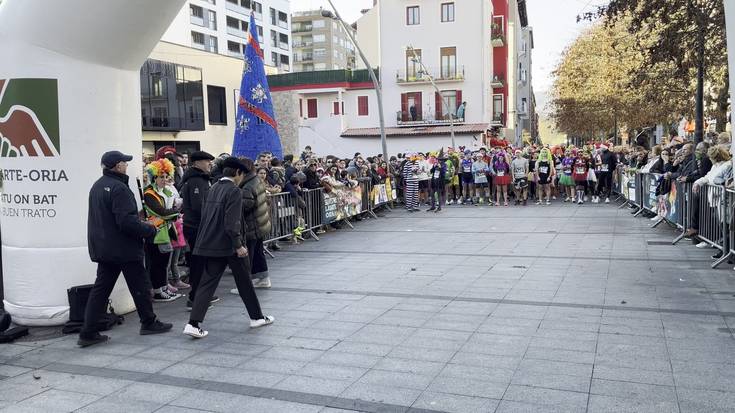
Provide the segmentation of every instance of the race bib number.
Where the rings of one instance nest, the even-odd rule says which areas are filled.
[[[463,169],[464,172],[471,172],[471,167],[469,166],[464,166]]]
[[[549,168],[550,167],[544,166],[539,168],[539,173],[544,174],[548,174]]]
[[[585,174],[586,172],[585,168],[581,167],[577,167],[579,168],[576,168],[576,173],[582,175],[580,174]]]
[[[497,176],[502,177],[505,175],[505,171],[498,171],[497,174]]]
[[[564,173],[567,174],[571,174],[572,170],[571,171],[571,167],[564,167]]]
[[[602,164],[601,167],[601,171],[604,172],[609,172],[609,165],[607,164]]]
[[[433,175],[434,179],[439,179],[440,177],[440,171],[438,170],[436,170]]]

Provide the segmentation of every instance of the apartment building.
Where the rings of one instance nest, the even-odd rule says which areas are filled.
[[[250,14],[254,14],[259,38],[264,54],[265,64],[277,68],[279,72],[288,72],[292,70],[291,31],[290,0],[188,0],[162,37],[163,41],[169,42],[213,53],[225,55],[242,59],[248,35]]]
[[[537,135],[537,131],[535,107],[535,99],[532,84],[531,72],[532,66],[532,51],[534,47],[533,36],[533,30],[528,24],[528,20],[525,0],[519,0],[518,4],[520,28],[520,41],[517,51],[518,61],[517,106],[516,122],[517,126],[516,139],[516,143],[520,142],[518,139],[525,141],[534,141]]]
[[[321,10],[316,10],[297,12],[292,15],[292,27],[293,39],[292,43],[294,63],[293,70],[297,72],[343,69],[351,69],[355,67],[355,51],[348,34],[341,23],[331,17],[324,17]],[[351,34],[355,35],[355,28],[347,26]]]

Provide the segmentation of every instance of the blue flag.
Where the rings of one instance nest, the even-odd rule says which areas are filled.
[[[245,156],[255,161],[258,154],[267,151],[272,153],[275,158],[282,159],[282,148],[274,115],[272,100],[264,68],[263,53],[258,40],[257,28],[254,18],[254,14],[251,14],[249,27],[250,37],[245,49],[243,74],[237,108],[234,139],[232,156]]]

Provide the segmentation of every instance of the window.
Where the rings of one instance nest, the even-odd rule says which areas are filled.
[[[259,38],[262,38],[263,36],[263,28],[260,26],[255,26],[257,27],[257,31]]]
[[[318,115],[317,110],[317,99],[313,98],[315,99],[307,99],[307,117],[310,118],[317,118]]]
[[[250,9],[251,7],[251,0],[240,0],[240,3],[242,7]],[[236,3],[236,1],[233,2]]]
[[[191,33],[192,39],[192,43],[200,45],[204,45],[204,34],[202,33],[192,31]]]
[[[278,12],[278,18],[279,22],[285,23],[287,26],[288,20],[288,16],[286,13],[279,11]]]
[[[239,54],[241,54],[241,50],[240,43],[235,42],[231,41],[228,41],[228,51]]]
[[[218,41],[217,37],[213,36],[209,36],[208,38],[209,42],[209,47],[208,51],[215,53],[219,52],[218,51]]]
[[[190,15],[194,17],[203,18],[204,16],[203,12],[203,8],[198,6],[192,5],[190,5]]]
[[[454,4],[453,2],[451,3],[442,3],[441,6],[441,21],[444,22],[453,22],[455,19],[455,13]]]
[[[262,6],[259,2],[255,1],[253,1],[252,4],[252,10],[257,13],[262,14]]]
[[[209,28],[213,30],[217,30],[216,13],[215,11],[211,11],[211,9],[208,13],[209,17]]]
[[[240,28],[240,20],[237,19],[229,16],[228,17],[227,15],[226,20],[227,27],[232,28],[239,30]]]
[[[358,96],[358,116],[368,116],[369,112],[368,101],[368,96]]]
[[[142,126],[143,130],[164,130],[169,131],[192,130],[204,131],[204,118],[202,76],[201,69],[156,60],[148,59],[141,68],[140,73]]]
[[[502,122],[502,118],[504,113],[504,96],[501,94],[493,94],[493,118],[494,120]]]
[[[289,37],[287,34],[279,33],[279,47],[285,50],[289,50]]]
[[[271,24],[275,26],[276,24],[277,26],[276,17],[276,10],[272,8],[270,8],[270,14]]]
[[[411,92],[402,94],[401,95],[401,121],[422,121],[422,92]]]
[[[456,110],[462,98],[462,92],[458,90],[447,90],[441,91],[441,95],[435,93],[435,116],[437,120],[445,119],[449,119],[450,112],[454,116],[456,116]]]
[[[289,56],[287,55],[280,55],[280,63],[284,65],[288,65],[289,63]]]
[[[340,113],[340,103],[335,101],[334,103],[333,101],[333,115],[339,115]]]
[[[317,63],[313,65],[313,70],[319,71],[320,70],[326,70],[327,66],[326,67],[326,63]]]
[[[325,21],[322,19],[318,20],[314,20],[312,24],[313,28],[324,28],[325,26]]]
[[[452,79],[456,78],[457,71],[456,52],[456,47],[445,47],[440,49],[441,63],[441,79]]]
[[[208,109],[209,123],[217,125],[227,125],[226,102],[226,95],[225,88],[223,87],[208,85],[207,90]]]
[[[278,46],[278,35],[275,31],[271,30],[270,32],[271,42],[271,46],[276,47]]]
[[[316,57],[325,57],[326,55],[326,49],[324,48],[318,48],[313,50],[313,56]]]
[[[299,101],[299,117],[302,118],[303,118],[303,99],[300,98]]]
[[[416,25],[420,24],[420,17],[419,6],[411,6],[406,8],[406,24],[409,25]]]
[[[412,50],[406,50],[406,80],[408,81],[417,79],[419,76],[419,72],[421,68],[420,62],[422,54],[421,49],[414,49]]]
[[[526,113],[527,111],[527,98],[522,98],[521,109],[521,113]]]
[[[213,5],[216,5],[216,0],[207,0],[207,2]]]
[[[271,55],[271,66],[277,66],[278,62],[278,53],[274,52],[272,52]]]
[[[326,36],[323,34],[317,34],[313,35],[313,42],[316,43],[322,43],[326,41]]]

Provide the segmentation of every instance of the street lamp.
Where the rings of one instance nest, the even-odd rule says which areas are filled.
[[[371,77],[376,93],[378,106],[380,131],[382,150],[384,161],[387,163],[389,159],[388,156],[383,109],[382,96],[382,87],[376,76],[374,71],[358,44],[352,33],[347,25],[342,19],[332,1],[333,0],[327,0],[334,11],[334,15],[333,17],[329,11],[323,10],[321,14],[324,17],[330,17],[340,22],[351,41],[357,50]]]
[[[449,97],[445,98],[441,93],[433,78],[430,73],[421,60],[416,51],[412,46],[408,46],[407,50],[413,54],[412,62],[419,64],[421,69],[419,73],[427,77],[434,88],[437,94],[441,97],[443,105],[444,105],[449,115],[450,123],[450,128],[451,142],[452,146],[456,151],[454,128],[454,110],[451,109],[449,103]],[[408,76],[408,73],[405,74]]]

